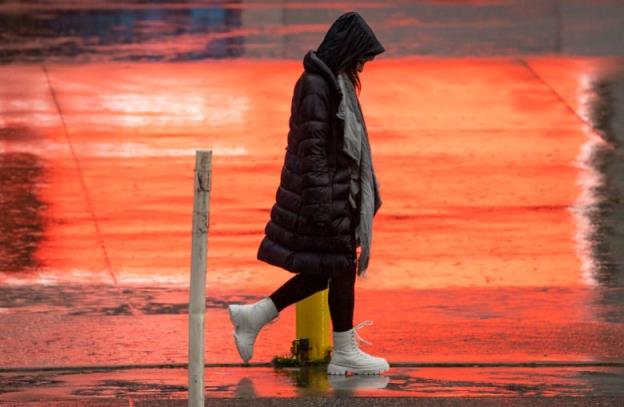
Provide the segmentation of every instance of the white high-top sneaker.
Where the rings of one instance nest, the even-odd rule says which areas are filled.
[[[334,347],[332,353],[330,362],[327,369],[327,374],[338,374],[343,375],[349,372],[356,374],[379,374],[389,369],[389,365],[386,359],[370,355],[359,349],[358,340],[370,344],[371,343],[358,336],[357,329],[365,325],[371,325],[373,321],[367,320],[344,332],[333,332]]]
[[[233,335],[238,352],[246,364],[253,355],[253,349],[256,338],[261,328],[268,323],[272,323],[277,321],[279,313],[270,297],[266,297],[253,304],[232,304],[228,306],[229,315],[234,327]]]

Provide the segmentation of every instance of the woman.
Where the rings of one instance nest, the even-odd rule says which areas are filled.
[[[369,355],[359,349],[357,339],[362,340],[356,331],[361,325],[373,323],[367,320],[353,328],[354,290],[356,275],[365,276],[370,252],[372,219],[381,205],[379,188],[373,169],[366,128],[356,93],[360,88],[359,74],[366,63],[385,50],[363,18],[357,12],[349,12],[340,16],[332,25],[316,51],[310,50],[303,59],[304,71],[296,83],[293,95],[287,147],[279,186],[257,257],[261,260],[297,274],[269,296],[253,304],[229,306],[230,317],[235,328],[233,335],[238,350],[245,363],[251,358],[256,335],[264,325],[275,320],[282,309],[328,287],[329,305],[333,329],[333,349],[328,374],[375,374],[390,369],[386,359]]]

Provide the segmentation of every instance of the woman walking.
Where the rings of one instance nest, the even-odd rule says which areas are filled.
[[[379,187],[374,171],[366,127],[357,95],[361,86],[359,76],[365,63],[385,51],[364,19],[357,12],[349,12],[340,16],[331,26],[317,50],[310,50],[303,58],[304,71],[294,86],[287,147],[276,197],[257,255],[258,259],[296,274],[270,295],[253,304],[229,306],[230,317],[235,329],[233,335],[241,358],[246,362],[252,357],[255,340],[260,329],[269,322],[274,322],[282,309],[328,287],[328,298],[333,330],[333,350],[328,368],[328,374],[377,374],[390,368],[385,358],[371,356],[359,349],[357,329],[369,321],[353,326],[355,276],[365,276],[369,260],[373,218],[381,206]]]

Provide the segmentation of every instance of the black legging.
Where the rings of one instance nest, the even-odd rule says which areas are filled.
[[[312,274],[297,274],[291,278],[269,296],[274,303],[278,311],[315,293],[329,287],[328,299],[331,319],[333,327],[333,331],[341,332],[349,330],[353,327],[354,301],[354,288],[356,277],[355,272],[355,268],[352,268],[352,272],[336,277],[329,278],[328,276]]]

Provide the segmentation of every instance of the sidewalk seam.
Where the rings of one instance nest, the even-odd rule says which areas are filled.
[[[108,272],[113,282],[119,293],[120,297],[125,300],[125,296],[122,291],[117,279],[113,271],[111,262],[107,251],[104,242],[94,208],[79,161],[71,140],[64,118],[63,114],[54,89],[51,83],[45,63],[41,63],[50,91],[51,95],[61,120],[64,135],[78,173],[78,176],[94,226],[99,245],[102,251]],[[128,301],[123,301],[127,304],[132,315],[137,315],[138,313],[134,306]]]
[[[585,125],[594,133],[593,126],[589,123],[568,103],[548,82],[523,58],[516,59],[528,70],[533,77],[547,87],[550,92],[562,103],[566,106],[567,110],[569,110],[581,123]]]

